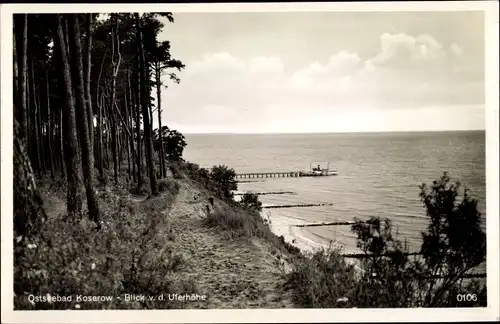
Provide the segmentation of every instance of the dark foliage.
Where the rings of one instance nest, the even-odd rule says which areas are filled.
[[[224,165],[220,165],[213,167],[210,173],[210,178],[219,190],[222,196],[227,199],[233,199],[233,191],[237,190],[237,183],[235,179],[236,175],[235,170]]]
[[[459,183],[450,184],[450,178],[445,174],[430,187],[422,184],[420,196],[429,218],[429,225],[427,231],[422,233],[423,239],[421,255],[410,257],[407,246],[393,235],[391,221],[373,217],[366,221],[357,220],[351,230],[357,235],[357,247],[368,256],[356,266],[345,263],[345,259],[335,249],[319,252],[307,260],[299,259],[289,279],[290,287],[294,289],[294,295],[297,302],[305,307],[461,307],[486,306],[486,288],[484,280],[462,279],[465,274],[469,273],[485,261],[485,234],[481,228],[481,215],[477,210],[477,202],[469,197],[467,189],[461,195]],[[459,294],[469,295],[471,300],[461,300]]]
[[[242,197],[240,201],[240,205],[245,209],[260,212],[262,211],[262,204],[259,200],[259,196],[257,194],[251,193],[245,193]]]
[[[153,138],[154,148],[156,152],[160,153],[160,145],[163,143],[164,152],[166,160],[170,162],[177,162],[181,161],[184,149],[187,144],[185,138],[183,134],[175,130],[170,130],[167,126],[163,126],[161,130],[161,137],[158,129],[154,130]]]

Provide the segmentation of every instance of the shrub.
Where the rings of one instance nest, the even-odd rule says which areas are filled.
[[[183,134],[175,130],[170,130],[168,126],[162,126],[161,133],[158,128],[154,130],[153,135],[153,143],[154,149],[159,155],[161,145],[163,142],[164,153],[166,160],[173,161],[181,161],[184,149],[187,144],[185,138]]]
[[[301,254],[301,250],[295,246],[285,241],[284,236],[282,235],[278,237],[279,243],[291,254],[296,256]]]
[[[199,169],[199,165],[194,163],[188,162],[186,162],[182,164],[182,167],[184,171],[186,174],[187,175],[191,177],[195,177],[200,168]]]
[[[179,165],[183,173],[193,180],[197,181],[201,185],[219,197],[229,203],[233,200],[233,195],[232,191],[237,190],[236,174],[234,170],[224,165],[214,166],[210,171],[205,168],[201,168],[196,164],[188,162],[185,162]]]
[[[355,266],[347,263],[340,253],[340,249],[329,248],[322,250],[312,255],[308,254],[305,258],[298,258],[293,264],[293,270],[288,276],[287,287],[293,289],[293,298],[296,303],[304,307],[323,308],[333,308],[352,307],[352,300],[348,299],[352,295],[351,291],[356,287],[355,276]]]
[[[132,183],[130,186],[129,192],[133,194],[145,195],[149,195],[151,192],[150,181],[148,177],[143,176],[141,183],[136,184]]]
[[[190,177],[192,179],[197,181],[204,186],[207,187],[210,185],[211,181],[210,172],[205,168],[200,168],[198,164],[193,163],[189,162],[186,162],[182,164],[182,169],[186,175]]]
[[[262,204],[259,200],[259,198],[257,194],[253,193],[245,193],[242,197],[240,201],[240,205],[245,209],[253,211],[261,212],[262,210]]]
[[[175,180],[176,179],[184,179],[185,177],[184,173],[182,172],[182,168],[180,162],[172,162],[170,165],[170,169]]]
[[[210,180],[210,171],[205,168],[200,168],[198,171],[197,176],[199,181],[200,181],[203,183],[208,183]]]
[[[430,222],[426,233],[422,233],[423,242],[421,251],[424,263],[423,270],[424,276],[433,277],[440,274],[447,277],[443,280],[432,279],[427,286],[435,293],[426,295],[425,305],[438,307],[442,304],[457,304],[456,296],[447,292],[458,289],[457,284],[461,277],[475,268],[486,260],[486,235],[481,228],[481,214],[477,209],[477,201],[469,196],[469,191],[465,187],[461,195],[461,182],[450,183],[449,175],[445,173],[440,179],[434,182],[430,188],[424,184],[420,187],[421,191],[420,197],[426,209]],[[483,299],[480,303],[486,303]],[[458,302],[461,305],[467,304]]]
[[[158,182],[158,187],[160,191],[167,191],[173,195],[175,195],[179,192],[180,186],[178,182],[174,180],[168,179],[163,179],[159,181]]]
[[[421,256],[409,257],[407,245],[393,236],[391,220],[374,217],[365,222],[357,220],[351,229],[357,236],[357,246],[367,257],[360,262],[361,271],[353,272],[351,266],[342,261],[337,253],[321,251],[315,254],[307,261],[300,259],[294,266],[294,270],[289,277],[289,286],[293,288],[296,300],[299,304],[309,307],[337,307],[343,306],[368,307],[459,307],[486,306],[486,286],[480,280],[462,280],[462,276],[485,261],[485,235],[481,228],[481,215],[477,210],[477,202],[469,197],[467,189],[460,196],[460,183],[450,184],[450,179],[446,173],[429,188],[425,184],[420,187],[421,191],[420,195],[430,221],[426,232],[422,233],[423,241],[420,252]],[[468,302],[456,300],[459,293],[476,294],[476,300]],[[340,276],[335,272],[350,273],[347,277]]]
[[[221,165],[213,167],[210,173],[210,177],[218,189],[223,198],[232,199],[234,194],[231,192],[237,190],[236,174],[235,170],[224,165]]]

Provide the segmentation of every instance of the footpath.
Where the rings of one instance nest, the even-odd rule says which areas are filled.
[[[177,180],[180,185],[180,190],[168,212],[168,223],[175,237],[175,241],[169,243],[172,250],[181,252],[184,260],[182,267],[183,271],[178,271],[176,274],[193,280],[198,288],[198,295],[207,295],[207,300],[190,302],[187,308],[275,308],[294,307],[290,294],[283,290],[284,279],[279,266],[280,262],[279,257],[271,253],[272,248],[271,243],[259,238],[247,239],[230,239],[224,236],[223,232],[210,228],[203,224],[203,218],[207,215],[208,194],[199,188],[188,179]],[[215,209],[223,203],[215,201]]]

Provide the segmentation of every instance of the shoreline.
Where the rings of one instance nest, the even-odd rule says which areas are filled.
[[[264,220],[268,223],[271,230],[276,236],[283,236],[286,242],[300,249],[302,254],[315,253],[325,249],[328,249],[329,245],[324,243],[318,242],[306,234],[304,228],[295,227],[291,224],[296,224],[301,221],[293,218],[293,223],[289,221],[291,218],[284,216],[273,216],[271,210],[262,210],[259,214],[263,220]],[[347,252],[352,253],[359,252],[352,249],[348,250],[346,245],[340,244],[338,240],[332,239],[332,246],[336,246]],[[242,196],[235,196],[233,200],[239,201]],[[241,191],[234,191],[234,193],[245,193]]]

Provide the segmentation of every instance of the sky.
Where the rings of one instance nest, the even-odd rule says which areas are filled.
[[[186,63],[186,69],[179,73],[180,83],[175,85],[164,76],[168,88],[162,92],[162,124],[185,133],[292,133],[337,132],[417,131],[485,129],[484,65],[484,18],[482,12],[286,12],[238,13],[174,13],[175,23],[167,23],[160,35],[160,40],[171,40],[172,56]]]

